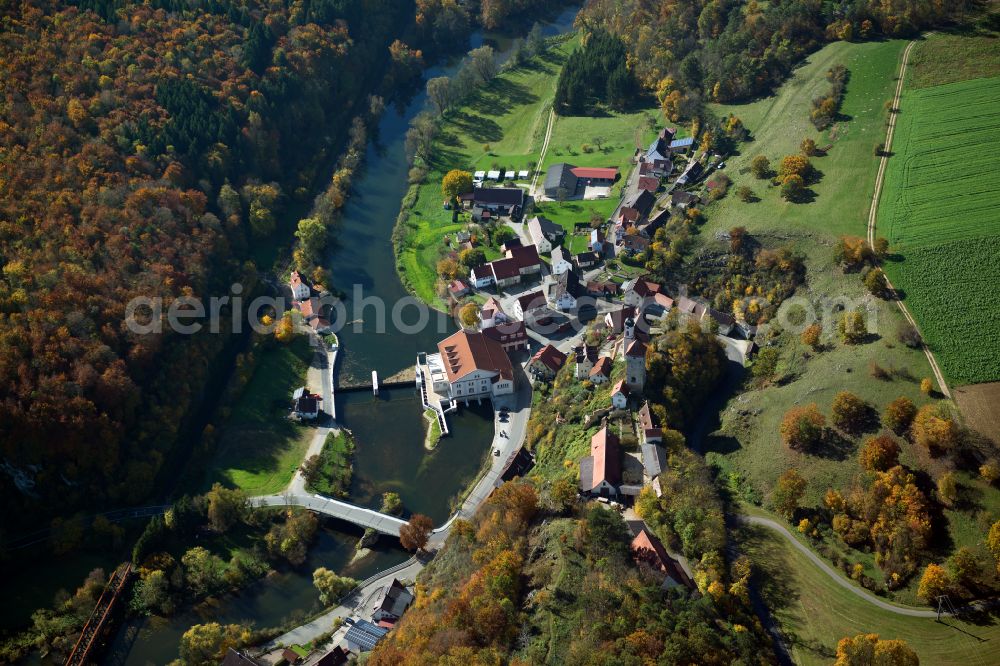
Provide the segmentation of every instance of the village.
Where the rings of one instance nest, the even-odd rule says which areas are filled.
[[[705,173],[702,162],[689,156],[692,139],[674,140],[675,129],[662,129],[647,150],[638,150],[614,216],[586,232],[586,246],[572,253],[566,229],[541,215],[525,215],[538,202],[606,198],[621,176],[617,168],[576,167],[566,163],[553,164],[533,194],[529,187],[488,185],[527,179],[530,173],[498,170],[473,173],[472,190],[459,194],[454,214],[469,216],[468,228],[445,241],[454,255],[479,248],[478,238],[505,229],[497,258],[470,267],[467,277],[457,277],[446,284],[450,304],[462,327],[416,358],[415,383],[424,409],[435,413],[442,436],[448,434],[448,415],[470,403],[491,402],[498,430],[492,455],[500,465],[524,473],[532,463],[512,418],[519,416],[522,429],[530,409],[512,415],[518,392],[529,395],[540,383],[551,383],[564,369],[575,380],[608,391],[607,404],[587,418],[601,427],[590,438],[589,454],[578,460],[578,495],[622,512],[633,535],[632,556],[662,573],[665,587],[680,585],[694,589],[691,568],[681,554],[670,552],[634,512],[631,505],[645,486],[661,496],[659,477],[668,462],[662,424],[644,397],[647,346],[671,316],[679,321],[695,321],[715,332],[731,360],[743,365],[754,349],[755,328],[711,307],[707,300],[668,288],[620,261],[643,251],[671,216],[699,203],[699,195],[689,191]],[[412,582],[392,576],[345,616],[328,644],[336,647],[322,655],[294,646],[270,653],[269,663],[338,664],[373,647],[393,626],[413,600]],[[288,286],[301,326],[337,346],[316,285],[310,287],[299,273],[292,273]],[[301,386],[292,397],[292,417],[310,421],[318,418],[324,397]],[[225,664],[253,663],[247,655],[232,651]]]

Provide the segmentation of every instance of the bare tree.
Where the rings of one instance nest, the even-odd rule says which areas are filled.
[[[426,86],[428,98],[435,107],[439,116],[444,114],[451,106],[453,100],[451,86],[451,80],[445,76],[428,79]]]
[[[498,67],[493,49],[489,44],[469,51],[470,62],[475,71],[483,82],[489,82],[498,74]]]

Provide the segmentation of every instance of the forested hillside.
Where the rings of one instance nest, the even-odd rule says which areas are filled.
[[[652,3],[645,0],[590,0],[577,21],[591,29],[599,27],[623,39],[628,47],[631,67],[642,84],[658,93],[669,116],[693,117],[703,101],[729,102],[751,98],[768,92],[781,82],[802,57],[827,41],[909,36],[930,25],[961,15],[974,5],[973,0],[959,0],[945,3],[932,0],[874,0],[762,2],[755,0],[670,0]]]
[[[225,336],[134,335],[124,327],[125,307],[132,298],[225,295],[232,281],[241,280],[251,292],[255,266],[245,263],[254,242],[271,236],[281,203],[305,196],[320,162],[337,151],[351,116],[378,82],[396,33],[412,22],[413,5],[392,0],[338,0],[286,3],[239,0],[202,3],[168,0],[133,5],[116,0],[82,0],[78,6],[46,0],[31,0],[0,7],[0,429],[3,468],[0,489],[6,516],[30,516],[37,505],[65,512],[84,504],[136,502],[148,495],[187,415],[199,404],[212,361],[225,343]]]

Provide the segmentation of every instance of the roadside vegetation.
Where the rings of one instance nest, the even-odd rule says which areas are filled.
[[[305,479],[307,490],[326,496],[346,498],[349,494],[353,470],[354,441],[350,432],[342,429],[328,433],[320,453],[306,459],[302,464],[302,472]]]
[[[1000,626],[985,616],[967,615],[960,618],[944,617],[940,623],[931,618],[916,618],[892,613],[873,605],[840,586],[779,535],[764,527],[743,527],[736,534],[738,551],[750,558],[755,568],[754,583],[760,590],[764,601],[779,623],[782,634],[789,644],[795,664],[828,666],[835,659],[839,639],[861,633],[877,633],[880,638],[902,640],[918,655],[920,663],[961,666],[982,662],[984,646],[1000,639]]]

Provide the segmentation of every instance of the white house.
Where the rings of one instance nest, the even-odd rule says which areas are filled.
[[[289,284],[292,294],[293,300],[300,301],[308,299],[310,296],[311,291],[308,285],[303,282],[298,271],[293,270],[291,273]]]
[[[535,216],[528,220],[527,226],[528,232],[534,244],[537,248],[538,252],[545,253],[551,252],[553,248],[553,243],[558,241],[565,233],[561,226],[560,226],[543,217]]]
[[[494,281],[498,288],[509,286],[520,282],[522,273],[518,260],[513,258],[505,258],[496,260],[487,264],[492,270]]]
[[[537,290],[523,295],[516,300],[514,307],[514,315],[521,321],[526,322],[530,318],[537,317],[543,314],[547,309],[547,304],[546,299],[542,292]]]
[[[494,283],[494,276],[491,264],[485,264],[471,269],[470,274],[470,281],[475,288],[480,289],[487,287]]]
[[[317,418],[320,410],[321,396],[310,393],[308,387],[300,387],[293,392],[293,402],[292,411],[294,416],[303,420],[313,420]]]
[[[573,348],[576,363],[575,372],[576,379],[583,379],[588,378],[591,370],[597,361],[598,357],[598,347],[584,344]]]
[[[561,247],[557,247],[551,250],[551,272],[555,275],[559,275],[573,269],[573,265],[571,261],[571,256],[565,248]]]
[[[577,300],[582,294],[582,288],[576,275],[573,271],[568,271],[553,277],[547,278],[546,287],[546,296],[550,304],[555,308],[561,311],[570,311],[577,307]]]
[[[612,369],[612,362],[610,357],[604,356],[599,358],[589,372],[589,380],[595,384],[602,384],[609,381]]]
[[[462,330],[447,338],[438,344],[438,354],[428,355],[428,367],[443,367],[444,373],[432,373],[435,392],[450,399],[468,402],[472,399],[490,398],[510,394],[514,392],[514,378],[512,365],[507,354],[500,343],[479,332],[470,332]]]
[[[612,406],[617,409],[625,409],[627,406],[630,393],[629,387],[624,380],[619,380],[619,382],[613,387],[611,396]]]
[[[379,622],[383,620],[394,621],[400,619],[405,611],[414,600],[414,595],[403,586],[398,579],[393,578],[391,584],[382,588],[380,592],[375,598],[372,605],[372,622]]]

